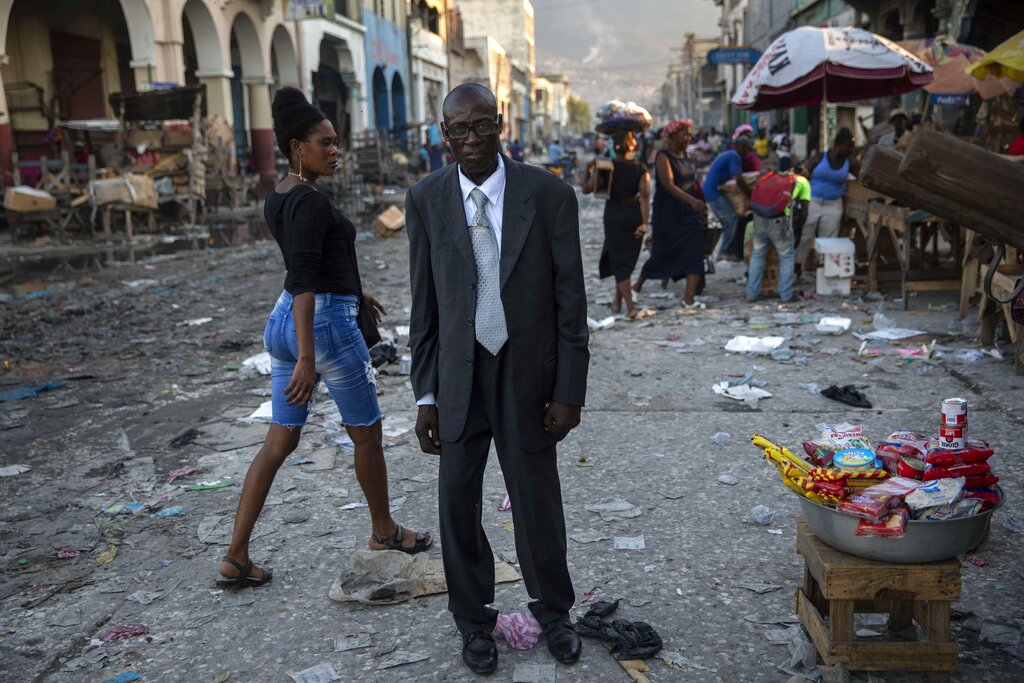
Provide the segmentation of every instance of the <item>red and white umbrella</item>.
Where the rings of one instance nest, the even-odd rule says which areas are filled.
[[[758,111],[789,108],[825,102],[832,103],[855,101],[904,93],[921,87],[933,81],[932,67],[895,43],[863,29],[800,27],[777,38],[758,61],[739,87],[731,101],[738,107]]]

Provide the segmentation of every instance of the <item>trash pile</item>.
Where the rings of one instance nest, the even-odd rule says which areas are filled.
[[[895,431],[873,448],[861,425],[839,424],[821,424],[816,439],[802,443],[806,457],[802,457],[756,433],[752,438],[753,445],[762,449],[765,459],[773,463],[780,472],[784,485],[813,502],[859,519],[856,536],[903,537],[908,521],[945,521],[969,517],[991,510],[1002,502],[1002,493],[988,460],[995,453],[986,441],[967,438],[967,405],[964,399],[954,398],[943,401],[939,436],[934,438],[912,431]]]

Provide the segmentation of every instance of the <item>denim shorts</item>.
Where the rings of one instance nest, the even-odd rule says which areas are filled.
[[[377,399],[374,369],[370,361],[368,350],[357,323],[358,298],[350,295],[316,294],[313,325],[317,385],[322,378],[331,396],[337,405],[345,426],[367,426],[375,424],[382,416]],[[293,296],[285,291],[280,296],[269,318],[264,331],[264,346],[271,356],[272,422],[289,427],[304,425],[312,402],[305,406],[289,403],[285,394],[297,362],[298,348],[293,313]]]

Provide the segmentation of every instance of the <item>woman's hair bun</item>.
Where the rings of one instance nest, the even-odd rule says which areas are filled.
[[[283,87],[276,92],[273,99],[271,108],[275,135],[280,150],[285,157],[290,159],[289,143],[293,139],[306,140],[315,125],[327,118],[323,112],[308,101],[302,91],[293,87]]]

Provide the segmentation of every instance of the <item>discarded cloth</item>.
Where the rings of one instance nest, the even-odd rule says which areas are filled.
[[[842,402],[855,407],[866,408],[872,408],[872,403],[853,385],[846,385],[842,387],[835,385],[830,385],[829,387],[821,391],[821,395],[836,401]]]
[[[645,659],[655,656],[663,648],[663,640],[654,628],[645,622],[633,622],[619,619],[609,622],[602,618],[614,613],[620,602],[616,601],[611,603],[603,601],[595,602],[585,615],[576,619],[577,630],[581,636],[613,643],[611,650],[620,659]]]
[[[536,645],[543,631],[542,627],[530,611],[507,614],[499,614],[497,618],[496,629],[512,649],[523,650],[530,649]]]
[[[64,386],[63,382],[55,381],[40,385],[26,386],[18,387],[0,392],[0,402],[4,402],[20,400],[34,397],[41,393],[58,389]]]

